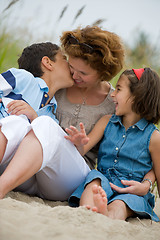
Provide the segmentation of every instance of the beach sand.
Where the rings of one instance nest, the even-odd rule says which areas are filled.
[[[127,221],[115,220],[110,219],[107,217],[97,213],[94,213],[82,207],[78,208],[70,208],[66,202],[43,201],[42,199],[35,197],[31,197],[22,193],[11,191],[4,199],[0,200],[0,240],[66,240],[74,240],[78,239],[93,240],[132,240],[160,240],[160,223],[152,222],[146,219],[131,218]],[[160,198],[157,198],[156,203],[155,211],[160,218]]]

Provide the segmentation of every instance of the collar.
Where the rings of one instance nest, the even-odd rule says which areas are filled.
[[[149,123],[146,119],[143,118],[141,119],[136,123],[132,126],[137,126],[135,127],[139,128],[139,130],[143,131],[147,126]],[[110,120],[110,121],[114,123],[119,123],[122,127],[123,125],[121,121],[121,117],[120,116],[116,116],[114,113],[114,116],[113,114]]]
[[[57,106],[57,102],[54,96],[53,97],[50,102],[50,104],[53,104],[54,108],[54,114],[56,112]]]
[[[48,92],[49,90],[49,89],[46,83],[42,78],[36,77],[36,81],[37,81],[41,89],[44,89],[45,92]]]

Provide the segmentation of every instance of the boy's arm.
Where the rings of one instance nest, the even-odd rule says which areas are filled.
[[[26,115],[28,119],[32,122],[34,119],[38,117],[38,116],[36,112],[29,104],[22,100],[14,100],[12,101],[7,105],[8,111],[6,111],[12,115],[22,115],[20,114]]]
[[[65,138],[70,140],[77,148],[81,154],[81,155],[85,155],[88,151],[100,141],[103,136],[105,128],[111,116],[107,115],[105,115],[98,121],[93,129],[88,135],[88,136],[86,135],[84,127],[80,126],[81,130],[79,131],[74,127],[73,126],[69,129],[66,129],[66,132],[70,135],[65,137]]]

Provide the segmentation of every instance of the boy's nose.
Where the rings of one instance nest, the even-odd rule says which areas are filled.
[[[115,89],[111,94],[110,96],[113,97],[115,96]]]

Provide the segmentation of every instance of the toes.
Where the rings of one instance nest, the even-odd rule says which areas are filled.
[[[84,206],[84,207],[89,210],[91,209],[91,206],[87,205]]]
[[[92,209],[91,209],[93,212],[97,212],[98,214],[98,208],[96,207],[92,207]]]
[[[93,185],[92,190],[94,194],[98,194],[99,192],[99,188],[98,187],[100,186],[96,185]]]
[[[99,193],[100,193],[102,197],[107,197],[107,196],[105,192],[101,186],[99,186],[98,191],[99,189]]]
[[[107,205],[108,201],[106,197],[103,197],[102,200],[105,205]]]

